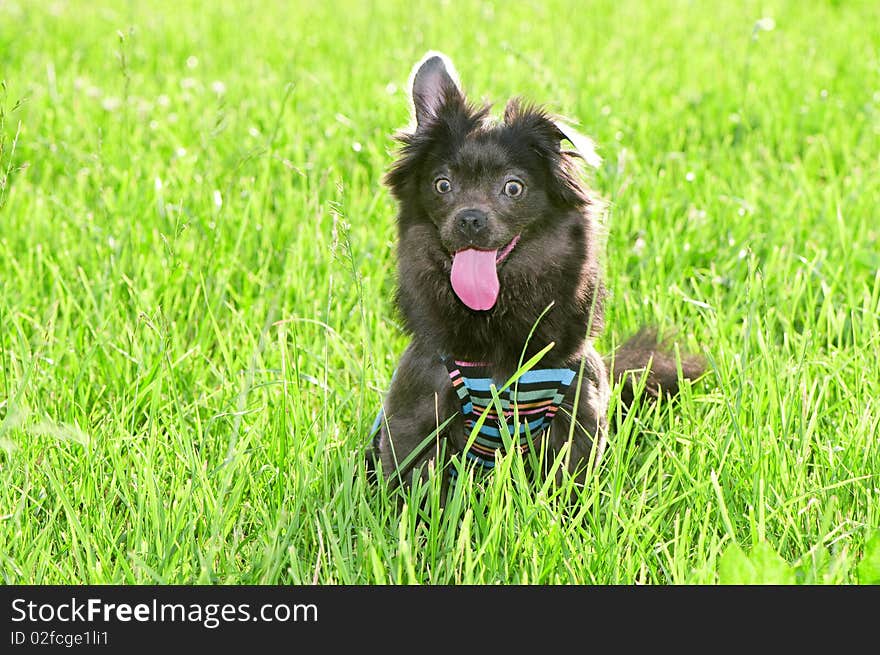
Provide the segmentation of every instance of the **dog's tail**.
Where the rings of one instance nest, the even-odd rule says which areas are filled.
[[[647,376],[644,385],[644,395],[653,400],[663,394],[672,397],[678,395],[681,379],[695,380],[705,372],[705,361],[699,356],[682,354],[679,359],[670,349],[668,339],[658,340],[658,331],[654,328],[643,328],[607,358],[614,383],[622,383],[621,400],[624,406],[628,408],[632,403],[640,387],[640,382],[643,375]],[[679,364],[681,372],[679,377]]]

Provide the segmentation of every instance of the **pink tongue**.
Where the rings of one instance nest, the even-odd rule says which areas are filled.
[[[451,282],[453,289],[459,298],[469,307],[474,310],[487,310],[492,308],[496,303],[500,288],[497,272],[496,263],[497,250],[490,251],[473,249],[467,249],[458,252],[454,255],[451,273]]]

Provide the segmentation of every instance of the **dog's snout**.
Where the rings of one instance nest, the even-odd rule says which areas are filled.
[[[469,239],[475,238],[487,227],[488,221],[488,217],[485,212],[477,209],[468,209],[459,213],[456,217],[456,228]]]

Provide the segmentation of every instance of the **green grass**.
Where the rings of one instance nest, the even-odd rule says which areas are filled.
[[[876,2],[654,2],[412,3],[245,3],[11,2],[0,2],[0,182],[0,570],[6,583],[707,583],[733,581],[870,582],[880,577],[880,444],[880,10]],[[487,481],[465,480],[442,512],[435,482],[399,495],[370,487],[360,469],[369,426],[406,340],[393,309],[395,207],[379,180],[392,159],[391,132],[409,121],[405,85],[410,66],[429,48],[450,54],[471,94],[499,101],[520,93],[581,121],[606,160],[590,182],[609,203],[607,244],[608,326],[598,346],[606,353],[644,323],[675,329],[681,346],[707,354],[711,373],[672,407],[646,408],[622,421],[612,401],[613,438],[601,467],[573,507],[565,503],[571,486],[527,488],[521,460],[509,455]],[[755,28],[764,16],[775,19],[775,30]]]

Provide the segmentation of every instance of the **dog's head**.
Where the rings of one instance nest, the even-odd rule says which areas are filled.
[[[514,99],[507,104],[502,121],[491,121],[488,106],[476,107],[466,102],[449,59],[438,53],[429,53],[413,70],[411,91],[415,123],[412,129],[399,137],[404,144],[399,157],[385,179],[395,197],[404,205],[402,220],[430,221],[436,228],[441,243],[451,261],[450,280],[457,297],[472,310],[485,311],[495,306],[499,292],[499,269],[557,216],[572,210],[583,211],[591,199],[581,184],[577,163],[580,159],[592,165],[599,163],[591,141],[539,108]],[[563,150],[561,141],[568,140],[575,150]]]

